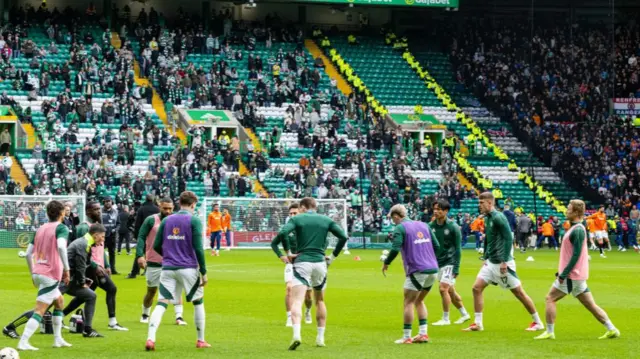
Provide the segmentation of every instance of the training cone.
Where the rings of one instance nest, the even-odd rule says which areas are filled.
[[[356,261],[361,261],[361,260],[360,256],[355,256],[354,259]]]
[[[531,262],[535,261],[533,257],[531,256],[529,256],[526,260],[526,261]]]

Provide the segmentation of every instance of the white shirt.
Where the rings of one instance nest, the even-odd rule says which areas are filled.
[[[7,156],[2,159],[2,164],[4,168],[9,169],[11,168],[13,163],[11,157]]]

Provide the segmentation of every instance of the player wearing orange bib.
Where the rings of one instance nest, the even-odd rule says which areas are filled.
[[[605,242],[609,250],[611,250],[608,237],[607,228],[607,221],[604,206],[600,206],[598,211],[587,218],[592,220],[593,227],[595,239],[600,252],[600,256],[603,258],[607,258],[604,254]]]

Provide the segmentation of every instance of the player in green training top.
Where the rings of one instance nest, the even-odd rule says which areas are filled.
[[[586,309],[600,322],[606,327],[607,332],[598,339],[611,339],[620,337],[620,332],[613,324],[605,311],[596,304],[587,285],[587,280],[589,276],[589,258],[587,246],[586,230],[583,224],[585,211],[585,202],[575,199],[570,201],[565,215],[571,224],[562,241],[557,277],[546,298],[546,311],[547,331],[533,339],[539,340],[544,339],[555,339],[554,327],[556,316],[556,302],[563,298],[568,294],[575,296]]]
[[[293,325],[293,340],[288,350],[295,350],[301,343],[301,328],[302,306],[308,286],[313,288],[316,304],[317,337],[316,346],[324,346],[324,336],[327,310],[324,301],[324,291],[326,286],[327,268],[340,253],[348,239],[342,228],[328,217],[316,213],[317,205],[315,199],[307,197],[300,201],[300,214],[290,219],[272,241],[272,247],[277,256],[286,264],[290,262],[289,257],[283,254],[278,247],[278,244],[287,239],[290,233],[295,232],[296,237],[297,253],[293,259],[293,281],[291,313]],[[325,257],[325,251],[328,245],[327,236],[330,232],[338,238],[338,242],[331,256]]]
[[[287,319],[286,324],[287,327],[292,327],[293,323],[291,317],[291,305],[293,282],[293,264],[290,263],[285,264],[284,278],[286,286],[285,303]],[[305,321],[308,325],[312,323],[311,311],[312,303],[312,289],[309,287],[305,295]],[[296,253],[296,247],[295,236],[292,232],[289,237],[282,241],[283,248],[289,256],[290,256]],[[289,207],[289,215],[286,220],[285,224],[293,217],[299,214],[299,207],[298,203],[292,203]]]
[[[450,325],[449,310],[451,303],[460,311],[461,317],[454,324],[461,324],[471,319],[470,316],[464,307],[461,296],[456,291],[454,286],[459,272],[461,257],[461,231],[459,226],[453,221],[447,218],[451,204],[446,200],[440,199],[433,205],[435,219],[428,225],[433,231],[440,245],[440,249],[437,254],[439,273],[438,271],[439,288],[442,299],[443,313],[442,319],[431,325],[438,326]]]
[[[495,198],[491,192],[484,192],[479,197],[479,210],[485,217],[485,260],[473,286],[473,291],[475,315],[475,322],[463,331],[483,331],[482,313],[484,305],[483,291],[489,284],[498,285],[511,291],[525,307],[532,317],[533,321],[526,330],[531,331],[543,330],[544,328],[533,302],[523,289],[521,283],[516,274],[516,266],[513,256],[513,235],[509,224],[504,214],[495,209]]]

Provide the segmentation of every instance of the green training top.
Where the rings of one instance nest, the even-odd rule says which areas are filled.
[[[328,245],[327,237],[330,232],[338,238],[338,242],[333,252],[333,256],[337,258],[348,239],[342,228],[327,216],[317,214],[315,211],[308,211],[292,218],[285,224],[281,230],[271,243],[271,247],[279,258],[283,255],[277,245],[286,240],[290,233],[295,233],[298,255],[296,262],[323,262],[325,259],[325,251]]]
[[[485,258],[492,263],[497,264],[513,260],[513,237],[510,226],[504,214],[494,209],[486,215],[484,220],[485,222],[486,245]]]
[[[146,248],[146,241],[147,237],[153,228],[155,221],[154,214],[145,219],[141,227],[140,226],[139,234],[136,247],[136,258],[143,257],[145,256]],[[162,267],[162,263],[151,262],[147,262],[147,266],[152,267]],[[162,221],[163,218],[159,219]]]
[[[174,214],[180,214],[184,215],[186,214],[191,215],[192,244],[194,249],[200,272],[203,276],[207,273],[203,243],[203,227],[199,217],[194,215],[188,211],[184,210],[181,210]],[[153,247],[156,252],[162,256],[162,246],[164,239],[163,232],[164,234],[164,228],[167,216],[162,221],[157,231]],[[179,267],[174,267],[164,266],[163,269],[170,270],[183,269]]]
[[[406,236],[406,231],[403,225],[401,224],[396,225],[392,237],[393,237],[392,248],[387,258],[384,263],[387,265],[390,265],[400,252],[404,244]],[[438,253],[441,247],[438,240],[430,226],[428,226],[430,235],[431,236],[434,253]],[[431,274],[438,273],[438,268],[433,270],[426,270],[419,273]],[[401,221],[403,222],[410,221],[410,219],[406,218]]]
[[[81,238],[85,236],[89,231],[89,226],[90,225],[85,222],[83,222],[76,227],[76,238]],[[108,258],[108,252],[105,247],[104,254],[104,258],[105,268],[110,268],[110,266]],[[97,268],[98,264],[92,260],[91,261],[90,265],[93,269]]]
[[[566,279],[577,263],[579,259],[586,234],[587,233],[583,230],[574,229],[570,234],[569,239],[573,246],[573,252],[570,261],[564,269],[559,275],[559,278]],[[580,222],[572,222],[571,225],[572,227],[576,225],[580,224]]]
[[[437,219],[429,223],[429,226],[435,234],[441,247],[437,254],[438,264],[439,268],[443,268],[445,266],[452,265],[454,274],[459,274],[459,269],[461,258],[461,231],[459,226],[454,221],[448,219],[441,225],[437,224]]]

